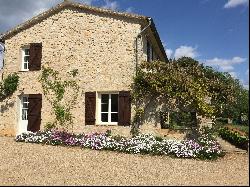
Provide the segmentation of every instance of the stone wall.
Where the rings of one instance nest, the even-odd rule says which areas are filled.
[[[20,77],[20,83],[17,91],[10,97],[0,103],[0,130],[16,133],[20,116],[19,107],[19,96],[23,94],[35,94],[42,93],[41,85],[38,81],[41,71],[21,72],[21,47],[33,43],[38,43],[42,42],[42,65],[50,67],[60,72],[63,78],[70,71],[77,68],[79,72],[77,79],[80,87],[80,91],[77,102],[76,108],[73,112],[74,117],[74,126],[73,131],[77,133],[85,130],[108,129],[113,129],[127,134],[131,130],[127,127],[109,126],[104,127],[92,126],[85,126],[85,107],[84,92],[95,91],[100,92],[129,90],[135,70],[135,40],[137,35],[141,30],[141,24],[130,18],[125,18],[108,15],[104,15],[100,13],[91,13],[78,9],[67,8],[18,33],[5,41],[5,59],[4,76],[16,71]],[[52,122],[54,117],[49,103],[43,95],[42,110],[42,130],[47,122]],[[144,57],[138,61],[145,60],[145,47],[143,40],[139,41],[139,57]]]

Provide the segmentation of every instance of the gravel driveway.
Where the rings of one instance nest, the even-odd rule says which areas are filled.
[[[248,154],[236,153],[229,153],[223,158],[216,161],[203,161],[187,159],[175,159],[165,156],[132,155],[106,151],[96,151],[87,149],[60,147],[45,145],[22,143],[16,143],[13,138],[7,137],[0,137],[0,156],[1,160],[0,169],[0,185],[249,185],[249,163]]]

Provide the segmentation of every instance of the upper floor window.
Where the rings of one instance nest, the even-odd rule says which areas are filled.
[[[23,49],[22,47],[22,71],[29,71],[29,65],[30,53],[30,49],[28,47],[24,47]]]
[[[21,49],[21,71],[36,71],[41,69],[42,53],[42,43],[31,43],[24,46]]]
[[[154,54],[152,46],[150,42],[148,40],[147,42],[147,62],[152,62],[154,57]]]

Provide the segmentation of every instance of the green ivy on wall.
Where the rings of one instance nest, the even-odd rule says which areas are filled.
[[[53,123],[48,123],[48,128],[51,128],[59,126],[58,125],[67,129],[68,129],[70,124],[73,128],[73,120],[72,109],[76,107],[75,106],[77,100],[79,89],[79,87],[77,83],[73,78],[78,74],[78,70],[76,69],[73,70],[67,73],[69,75],[66,79],[68,80],[63,80],[60,76],[58,71],[48,68],[42,67],[42,73],[39,80],[41,82],[44,94],[52,106],[54,114],[56,119]],[[71,91],[70,98],[65,98],[65,93]]]
[[[19,82],[19,75],[18,77],[17,73],[11,73],[13,74],[9,74],[1,83],[0,81],[0,101],[5,99],[7,97],[14,93],[17,89]]]

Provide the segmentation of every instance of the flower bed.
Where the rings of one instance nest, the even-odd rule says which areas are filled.
[[[245,136],[241,134],[237,131],[236,131],[233,129],[227,127],[223,127],[219,129],[219,135],[224,139],[231,143],[237,147],[243,149],[248,150],[249,139]]]
[[[75,146],[79,146],[83,148],[88,148],[96,150],[109,150],[116,151],[133,154],[141,154],[164,155],[168,155],[181,158],[190,158],[211,159],[215,159],[219,157],[224,155],[219,144],[213,139],[206,135],[203,135],[196,140],[184,140],[180,141],[163,139],[149,134],[141,134],[135,137],[129,139],[124,137],[118,136],[111,136],[108,132],[104,133],[81,134],[77,135],[62,131],[54,130],[50,131],[31,133],[24,133],[15,137],[16,142],[22,142],[37,143],[53,145]]]

